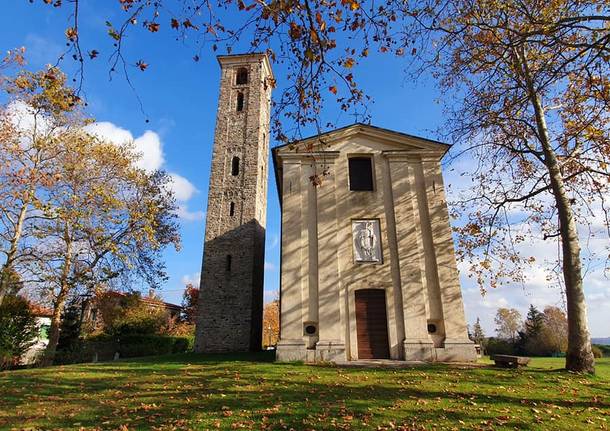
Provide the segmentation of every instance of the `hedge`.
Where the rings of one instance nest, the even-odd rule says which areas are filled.
[[[78,348],[73,351],[67,352],[58,352],[56,357],[55,364],[61,364],[83,362],[91,362],[95,358],[99,361],[105,361],[112,360],[118,351],[120,358],[130,358],[135,357],[161,355],[191,351],[193,347],[194,337],[188,337],[167,336],[155,335],[127,335],[115,338],[105,334],[95,336],[90,337],[80,343]]]
[[[125,358],[144,356],[160,355],[185,352],[191,350],[193,345],[193,339],[189,337],[163,336],[152,335],[128,335],[118,338],[118,351],[121,357],[127,357]]]

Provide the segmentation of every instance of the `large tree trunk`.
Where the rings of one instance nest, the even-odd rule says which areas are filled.
[[[49,331],[49,341],[44,353],[41,365],[46,366],[52,365],[56,352],[60,334],[61,317],[66,301],[68,290],[67,286],[61,288],[60,292],[54,304],[53,313],[51,319],[51,323]]]
[[[6,260],[0,271],[0,306],[2,303],[4,298],[8,292],[10,287],[8,283],[10,279],[9,272],[13,265],[17,252],[22,233],[29,202],[24,202],[20,210],[19,216],[16,224],[14,233],[10,243],[9,249]]]
[[[544,155],[544,161],[549,173],[550,182],[558,213],[563,262],[563,272],[566,291],[568,326],[568,346],[566,360],[566,369],[573,371],[595,373],[595,363],[591,348],[590,334],[588,328],[587,309],[583,286],[579,239],[570,200],[565,186],[556,154],[550,144],[544,111],[540,98],[531,86],[530,93],[535,112],[538,131]]]
[[[51,325],[49,331],[49,341],[40,365],[47,366],[52,365],[56,352],[60,334],[61,315],[63,311],[70,288],[69,281],[69,277],[72,265],[72,243],[67,228],[65,233],[66,251],[60,282],[60,290],[55,301],[51,321]]]

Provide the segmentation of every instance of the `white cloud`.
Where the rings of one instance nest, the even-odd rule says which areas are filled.
[[[138,167],[149,172],[156,170],[162,167],[164,160],[161,141],[159,135],[155,132],[149,130],[145,131],[142,135],[134,139],[133,134],[128,130],[122,128],[110,122],[97,122],[85,127],[87,131],[101,139],[105,139],[118,145],[125,145],[133,142],[134,149],[139,156],[137,163]]]
[[[85,127],[85,130],[89,133],[101,139],[108,140],[117,145],[123,145],[128,144],[134,140],[133,136],[131,132],[116,125],[110,122],[95,122]]]
[[[180,218],[187,221],[202,221],[205,217],[205,212],[200,210],[194,211],[190,211],[185,205],[179,204],[176,213],[178,216]]]
[[[195,272],[197,273],[183,275],[181,278],[181,283],[186,286],[186,285],[191,284],[194,288],[199,288],[200,282],[201,273],[199,272]]]
[[[273,263],[266,261],[264,263],[264,269],[270,271],[275,271],[277,268]]]
[[[33,107],[19,100],[17,100],[9,103],[5,112],[8,119],[19,132],[26,134],[33,132],[35,129],[38,134],[45,134],[51,132],[51,124],[47,117],[40,115],[36,115]]]
[[[97,122],[85,127],[87,131],[101,139],[105,139],[117,145],[124,145],[132,143],[135,151],[140,155],[137,164],[138,167],[149,172],[162,168],[165,161],[163,151],[163,145],[159,134],[153,131],[147,130],[140,136],[134,139],[133,135],[130,131],[120,127],[110,122]],[[176,173],[170,172],[169,174],[171,181],[169,185],[178,203],[178,207],[176,213],[180,219],[187,221],[199,221],[203,220],[205,216],[205,212],[201,211],[191,211],[188,207],[188,202],[198,191],[196,187],[186,178]]]
[[[170,187],[173,192],[175,197],[177,201],[184,202],[188,201],[198,191],[192,183],[185,178],[175,173],[170,173],[171,183]]]
[[[158,169],[163,165],[164,160],[160,138],[157,133],[148,130],[141,136],[134,140],[134,146],[137,152],[141,154],[141,157],[138,163],[139,167],[147,171],[153,171]]]

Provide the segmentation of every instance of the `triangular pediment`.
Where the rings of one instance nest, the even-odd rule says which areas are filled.
[[[329,151],[334,151],[347,144],[352,143],[379,151],[407,151],[411,153],[425,153],[429,154],[436,153],[440,159],[451,146],[441,142],[365,124],[357,123],[352,125],[303,139],[295,142],[274,148],[274,152],[278,155],[289,153],[299,153]]]

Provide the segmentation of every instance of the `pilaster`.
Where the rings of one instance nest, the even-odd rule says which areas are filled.
[[[303,338],[302,319],[302,293],[305,282],[301,268],[302,236],[302,221],[303,221],[301,192],[302,180],[302,174],[301,161],[296,158],[287,158],[283,162],[283,191],[282,224],[281,259],[280,338],[277,348],[277,361],[306,361],[306,346]]]
[[[319,336],[319,340],[316,344],[316,359],[320,361],[346,361],[345,342],[341,325],[340,295],[341,283],[339,277],[337,227],[336,176],[334,169],[334,164],[337,154],[327,154],[324,161],[330,173],[324,177],[321,185],[317,187],[318,262],[324,263],[318,270]]]
[[[425,158],[422,161],[423,170],[426,181],[426,192],[431,225],[441,298],[443,309],[445,335],[444,348],[456,350],[456,355],[461,357],[465,360],[473,360],[477,358],[473,343],[468,338],[463,303],[455,255],[454,244],[451,231],[450,223],[439,159]]]
[[[421,224],[419,216],[418,200],[414,192],[415,180],[413,168],[407,155],[397,152],[385,154],[389,164],[392,183],[392,195],[394,200],[396,232],[399,260],[405,335],[403,344],[405,360],[434,360],[433,344],[427,332],[427,323],[424,291],[425,287],[425,277],[422,271],[424,252],[421,235],[418,228]]]

